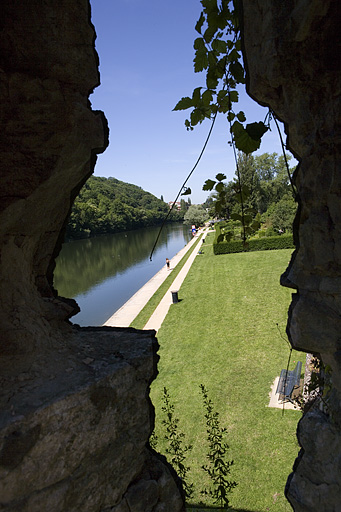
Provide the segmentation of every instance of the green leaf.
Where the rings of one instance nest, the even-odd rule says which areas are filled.
[[[232,213],[231,215],[231,219],[234,220],[242,222],[242,217],[241,215],[236,213]]]
[[[240,56],[240,55],[236,49],[234,47],[228,55],[228,60],[231,62],[239,61],[238,60]]]
[[[218,243],[223,241],[224,240],[224,236],[223,234],[219,234],[217,238],[217,241]]]
[[[214,35],[216,31],[216,27],[212,26],[209,26],[204,33],[204,35],[203,36],[207,44],[211,42]]]
[[[241,49],[241,39],[237,39],[235,43],[235,47],[237,51],[240,51]]]
[[[220,101],[228,95],[228,92],[225,88],[224,90],[220,90],[217,95],[217,97],[218,103]]]
[[[191,121],[191,125],[194,126],[203,121],[204,117],[204,116],[200,110],[196,108],[191,113],[190,117]]]
[[[189,108],[193,106],[192,99],[188,97],[183,97],[176,105],[173,110],[174,111],[180,110],[184,110]]]
[[[223,77],[225,73],[226,63],[226,55],[225,55],[218,61],[216,66],[217,70],[217,73],[220,78],[222,78]]]
[[[242,202],[242,198],[240,193],[236,193],[234,197],[234,198],[240,205]]]
[[[236,136],[237,136],[245,130],[243,126],[239,121],[236,121],[232,124],[231,128],[231,132]]]
[[[198,49],[196,52],[194,60],[194,71],[196,72],[200,72],[207,68],[208,66],[208,60],[206,48],[202,48],[204,49]]]
[[[215,212],[220,214],[222,209],[222,206],[220,201],[218,200],[217,200],[214,205],[215,209]]]
[[[229,66],[229,70],[232,76],[235,78],[236,82],[241,83],[245,83],[244,72],[244,70],[242,66],[239,62],[234,62],[231,62]]]
[[[191,193],[191,188],[187,187],[185,191],[181,193],[182,196],[186,195],[190,195]]]
[[[204,22],[205,21],[205,17],[203,13],[202,12],[198,21],[195,26],[195,30],[199,33],[201,34],[201,30]]]
[[[204,40],[201,36],[200,38],[195,39],[194,44],[194,49],[197,50],[206,50],[206,48]]]
[[[238,102],[239,95],[237,91],[233,90],[229,92],[229,97],[231,102]]]
[[[212,191],[214,186],[216,182],[213,180],[207,179],[204,184],[202,188],[203,191]]]
[[[209,106],[213,98],[213,94],[211,90],[207,89],[202,95],[202,101],[204,105],[205,106]]]
[[[229,112],[228,113],[227,118],[229,122],[232,122],[234,120],[235,116],[235,114],[231,111]]]
[[[243,198],[247,199],[250,195],[251,194],[250,190],[248,186],[244,184],[243,186],[242,184],[242,190]]]
[[[192,96],[192,105],[196,107],[200,104],[201,100],[201,96],[200,91],[201,91],[201,87],[198,87],[194,89]]]
[[[187,130],[191,130],[192,132],[193,128],[191,125],[189,120],[187,118],[185,121],[185,125]]]
[[[255,220],[254,220],[251,225],[252,229],[255,231],[257,231],[260,227],[260,222],[259,222]]]
[[[226,179],[226,175],[222,173],[219,173],[215,176],[218,181],[222,181],[222,180]]]
[[[214,89],[217,87],[218,83],[218,78],[215,72],[209,69],[207,72],[206,79],[206,84],[208,89]]]
[[[231,130],[233,134],[235,143],[238,150],[242,151],[247,154],[251,153],[259,148],[260,144],[260,140],[253,140],[248,133],[244,128],[242,124],[237,121],[232,124]]]
[[[245,115],[243,111],[240,111],[237,115],[237,119],[241,122],[245,122],[246,120],[246,119]]]
[[[252,139],[256,140],[260,140],[261,138],[268,129],[268,127],[262,122],[253,122],[255,123],[247,124],[246,126],[246,130],[248,134]]]
[[[219,112],[225,113],[229,111],[231,107],[231,103],[228,96],[226,96],[220,100],[219,103],[219,109],[218,107]]]
[[[220,39],[214,39],[212,43],[212,49],[218,53],[226,53],[227,49],[227,45],[226,42]]]
[[[219,193],[223,191],[224,189],[224,184],[220,182],[215,186],[215,190]]]

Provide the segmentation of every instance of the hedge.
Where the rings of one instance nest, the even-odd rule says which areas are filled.
[[[257,239],[248,240],[246,248],[244,247],[241,240],[226,242],[214,243],[213,246],[214,255],[225,254],[252,251],[273,250],[280,249],[289,249],[294,248],[293,238],[293,234],[284,234],[280,236],[268,237]]]

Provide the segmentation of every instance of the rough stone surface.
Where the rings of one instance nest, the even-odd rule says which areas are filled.
[[[153,409],[149,399],[149,383],[156,373],[157,359],[155,355],[158,345],[153,331],[136,331],[132,329],[74,329],[66,347],[55,354],[54,361],[43,361],[50,378],[36,376],[41,361],[25,376],[25,380],[8,378],[3,380],[1,409],[4,413],[0,427],[2,442],[0,446],[0,510],[19,512],[34,512],[44,510],[54,512],[99,511],[113,507],[131,512],[153,512],[160,503],[168,503],[175,512],[183,510],[182,499],[176,484],[167,467],[152,454],[146,446],[151,430]],[[164,492],[164,485],[172,491],[170,495]]]
[[[288,137],[288,146],[300,162],[295,177],[298,194],[298,211],[295,222],[296,249],[288,268],[282,277],[282,283],[297,290],[293,297],[289,313],[288,332],[291,343],[297,349],[320,354],[324,363],[331,366],[333,390],[327,414],[313,409],[299,422],[298,439],[303,449],[287,484],[287,497],[297,512],[336,512],[340,510],[341,496],[341,267],[341,226],[340,119],[340,87],[339,2],[335,0],[297,0],[290,2],[279,2],[275,0],[243,0],[243,29],[245,53],[248,69],[248,90],[256,100],[269,106],[285,124]]]
[[[158,345],[153,331],[105,328],[77,328],[68,321],[79,308],[74,301],[58,297],[53,287],[53,268],[60,248],[67,216],[75,196],[93,170],[97,156],[107,145],[108,131],[104,115],[91,109],[89,95],[99,83],[98,61],[94,46],[94,30],[90,22],[90,8],[88,0],[32,0],[28,1],[4,0],[1,5],[0,28],[0,152],[0,410],[0,510],[4,512],[105,512],[157,512],[162,510],[183,512],[184,506],[176,475],[147,445],[154,422],[154,412],[149,399],[149,386],[156,373]]]

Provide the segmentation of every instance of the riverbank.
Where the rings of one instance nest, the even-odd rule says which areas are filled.
[[[152,260],[150,262],[150,252],[159,233],[159,228],[145,228],[135,231],[80,240],[64,244],[61,252],[57,259],[54,277],[54,286],[60,296],[73,298],[79,304],[81,312],[72,318],[73,322],[82,326],[101,326],[118,310],[165,265],[166,256],[171,259],[193,238],[188,226],[181,224],[169,224],[164,227],[159,238]]]
[[[102,325],[106,326],[127,327],[131,324],[164,282],[168,279],[171,281],[170,287],[178,290],[180,287],[201,246],[203,240],[205,239],[207,232],[202,230],[197,233],[190,242],[173,257],[170,263],[169,270],[166,265],[141,288],[117,311]],[[151,317],[143,328],[158,330],[164,319],[172,302],[171,297],[171,290],[169,289],[159,304],[155,309]],[[188,252],[192,252],[186,263],[182,261],[185,256]],[[181,268],[179,273],[176,272],[177,266],[183,264],[183,268]],[[173,272],[174,279],[171,277]],[[178,275],[174,276],[175,272]]]

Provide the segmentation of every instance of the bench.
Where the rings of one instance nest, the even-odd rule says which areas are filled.
[[[302,368],[302,364],[299,360],[296,365],[295,369],[291,371],[287,371],[286,369],[281,370],[279,381],[277,387],[276,394],[280,394],[280,400],[285,401],[291,401],[293,392],[300,384],[300,377]]]

